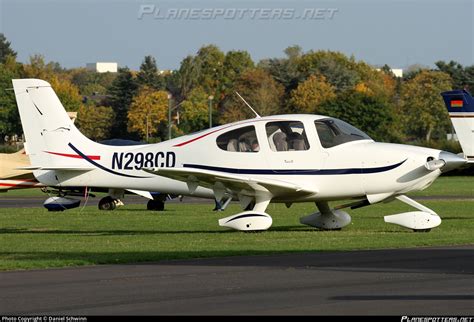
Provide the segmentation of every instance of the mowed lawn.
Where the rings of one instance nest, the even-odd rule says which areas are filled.
[[[144,209],[144,205],[127,205],[110,212],[99,211],[93,206],[61,212],[48,212],[43,208],[0,208],[0,270],[26,269],[116,263],[126,263],[188,258],[299,252],[309,252],[430,246],[474,244],[474,179],[470,177],[445,177],[437,180],[433,186],[414,196],[435,196],[434,200],[421,200],[423,204],[436,211],[443,219],[442,225],[427,233],[415,233],[410,230],[383,222],[383,216],[414,209],[398,201],[348,211],[352,217],[352,223],[340,231],[321,231],[299,224],[299,217],[317,211],[313,203],[295,204],[289,209],[279,204],[271,204],[266,211],[273,217],[273,225],[270,230],[258,233],[237,232],[217,226],[218,219],[241,211],[237,204],[231,204],[225,212],[212,212],[213,202],[207,204],[169,203],[164,212],[151,212]],[[0,199],[9,196],[27,196],[27,190],[0,195]],[[460,199],[436,199],[436,196],[454,196]]]

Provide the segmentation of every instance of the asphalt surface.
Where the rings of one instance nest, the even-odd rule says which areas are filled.
[[[7,315],[184,315],[428,315],[474,315],[474,245],[457,247],[321,253],[234,257],[192,260],[166,261],[148,264],[112,265],[63,269],[5,272],[0,273],[0,314]]]

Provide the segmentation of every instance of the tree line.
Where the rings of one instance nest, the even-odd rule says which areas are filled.
[[[214,45],[203,46],[193,55],[185,57],[176,71],[160,71],[154,56],[145,56],[137,72],[123,67],[116,73],[98,73],[81,68],[66,69],[54,62],[46,63],[42,55],[31,56],[28,63],[16,62],[16,53],[4,35],[0,33],[0,132],[2,136],[22,133],[13,92],[9,89],[13,78],[39,78],[50,82],[66,109],[78,112],[77,125],[85,135],[96,141],[112,138],[122,138],[154,142],[167,140],[170,125],[173,137],[205,129],[209,126],[209,110],[212,109],[212,125],[217,125],[253,117],[251,112],[234,92],[240,93],[261,116],[292,113],[322,114],[339,118],[361,129],[376,140],[391,142],[408,142],[434,146],[446,143],[446,134],[452,130],[440,93],[455,88],[474,90],[474,66],[464,66],[456,62],[435,62],[436,68],[414,65],[404,72],[403,78],[396,78],[387,65],[377,69],[365,62],[339,52],[323,50],[305,52],[298,46],[291,46],[284,50],[284,57],[263,59],[255,63],[247,51],[235,50],[224,52]],[[171,125],[168,123],[168,108],[173,109]]]

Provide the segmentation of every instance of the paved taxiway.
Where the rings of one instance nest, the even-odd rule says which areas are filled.
[[[456,247],[365,251],[234,257],[192,260],[167,261],[146,264],[110,265],[76,268],[29,271],[0,272],[0,313],[5,314],[14,314],[135,315],[145,314],[160,315],[178,314],[211,315],[249,314],[254,315],[295,315],[299,314],[318,315],[346,314],[361,315],[474,315],[474,245]]]

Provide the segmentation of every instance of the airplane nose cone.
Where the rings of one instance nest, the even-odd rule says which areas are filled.
[[[444,160],[446,164],[441,169],[442,172],[447,172],[455,169],[467,163],[467,160],[455,154],[449,152],[443,151],[441,151],[439,155],[439,160]]]

